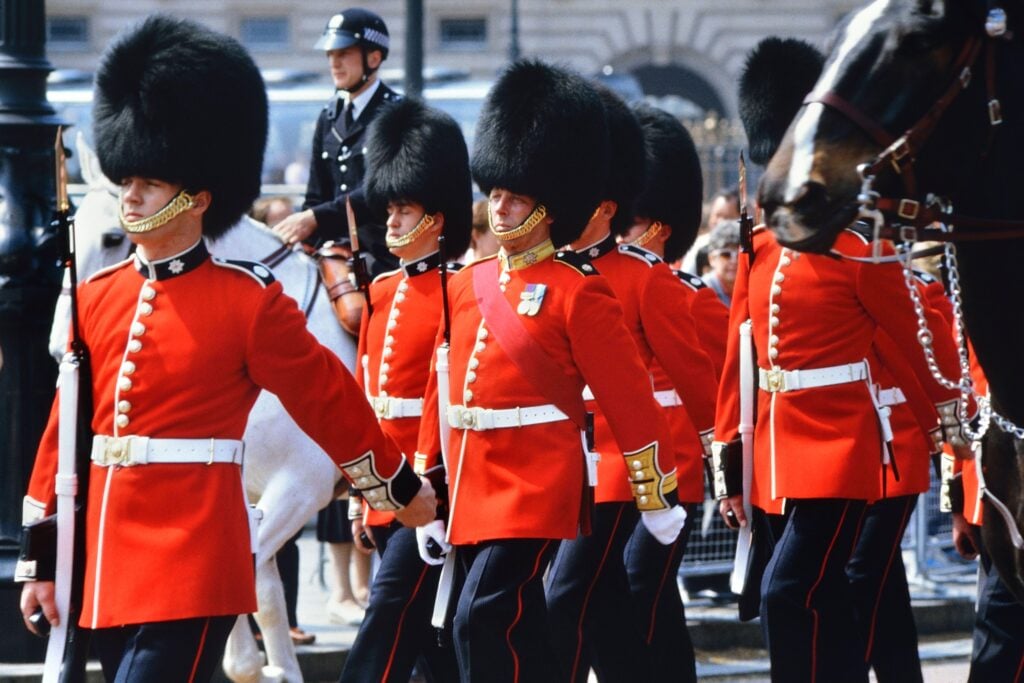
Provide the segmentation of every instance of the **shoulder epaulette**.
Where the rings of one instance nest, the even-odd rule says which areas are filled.
[[[915,277],[922,282],[926,284],[932,284],[938,282],[938,279],[929,273],[921,270],[914,269],[913,272]]]
[[[625,254],[643,262],[652,267],[661,261],[660,257],[653,253],[640,247],[630,244],[621,244],[617,247],[620,253]]]
[[[568,266],[585,276],[599,274],[597,269],[592,263],[589,256],[570,250],[560,250],[555,253],[554,257],[554,261]]]
[[[464,264],[457,262],[451,262],[446,265],[446,270],[450,272],[457,272],[461,270],[465,267]]]
[[[103,268],[97,271],[85,279],[85,282],[91,282],[111,274],[122,268],[132,261],[132,257],[130,256],[123,260]]]
[[[244,273],[260,283],[262,287],[267,287],[275,281],[275,277],[269,268],[260,263],[251,261],[219,258],[214,256],[211,260],[214,265],[221,267],[235,270]]]
[[[395,275],[401,273],[401,268],[380,273],[372,279],[372,282],[375,283],[379,281]]]
[[[674,270],[674,272],[680,281],[696,291],[707,287],[707,284],[698,276],[679,270]]]
[[[866,244],[870,243],[874,237],[869,227],[864,223],[858,221],[852,225],[845,228],[844,230],[858,237]]]

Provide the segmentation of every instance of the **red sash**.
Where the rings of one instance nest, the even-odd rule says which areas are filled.
[[[498,259],[490,259],[473,267],[473,287],[477,303],[488,328],[501,348],[535,389],[563,412],[583,431],[586,426],[586,412],[581,392],[572,388],[571,383],[551,380],[564,375],[564,371],[532,337],[498,286]]]

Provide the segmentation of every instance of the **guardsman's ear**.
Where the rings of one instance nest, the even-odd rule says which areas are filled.
[[[190,211],[196,211],[201,216],[209,207],[212,200],[212,196],[210,192],[206,190],[202,190],[193,195],[193,204]]]
[[[444,213],[439,211],[433,214],[432,217],[434,221],[432,228],[437,231],[437,234],[441,234],[442,231],[445,224]]]

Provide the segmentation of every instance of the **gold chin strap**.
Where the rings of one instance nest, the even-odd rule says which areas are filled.
[[[122,205],[119,206],[119,217],[122,228],[128,233],[139,234],[149,232],[162,226],[180,214],[194,206],[194,197],[182,189],[167,205],[151,216],[135,221],[131,221],[125,218]]]
[[[518,227],[506,232],[500,232],[495,229],[490,211],[488,211],[488,216],[489,226],[491,231],[499,241],[507,242],[518,239],[530,233],[546,216],[546,207],[542,204],[538,203],[530,214]]]
[[[413,229],[407,234],[397,238],[386,237],[386,246],[390,249],[403,247],[413,243],[429,229],[435,222],[433,215],[424,212],[424,215]]]
[[[659,221],[653,221],[647,230],[633,241],[629,243],[638,247],[645,247],[663,228],[663,224]]]

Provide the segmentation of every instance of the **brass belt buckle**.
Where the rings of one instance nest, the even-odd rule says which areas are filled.
[[[465,429],[473,429],[476,423],[476,416],[471,408],[463,408],[460,417],[460,422]]]
[[[784,390],[784,378],[783,371],[775,369],[773,369],[766,372],[766,382],[768,391],[772,393],[779,392]]]
[[[117,437],[107,438],[104,448],[103,460],[105,465],[113,465],[117,464],[126,465],[130,459],[130,446],[124,439]]]
[[[383,419],[388,417],[389,407],[388,401],[386,397],[375,397],[373,401],[373,406],[377,417]]]

